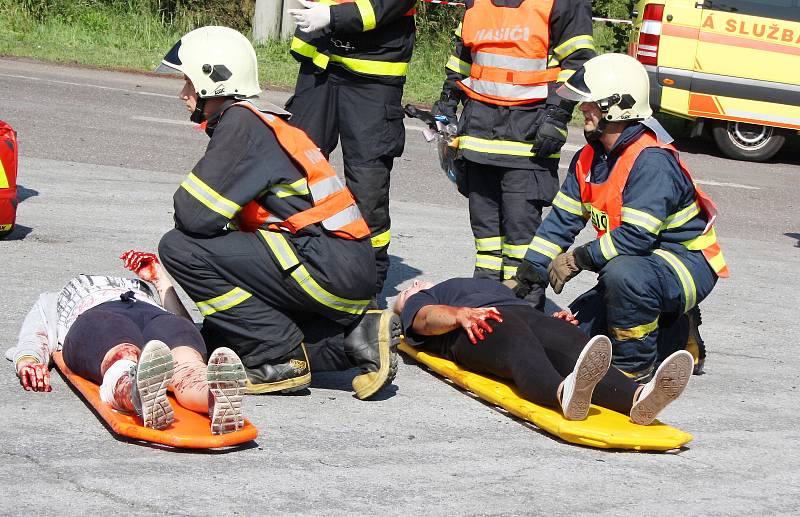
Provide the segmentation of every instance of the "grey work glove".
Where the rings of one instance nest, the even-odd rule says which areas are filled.
[[[547,267],[549,283],[555,293],[560,295],[565,284],[583,270],[586,269],[593,270],[594,268],[585,245],[560,254]]]
[[[531,149],[534,154],[539,157],[545,158],[558,153],[567,140],[567,123],[571,120],[572,113],[558,105],[547,105],[547,112],[538,129]]]

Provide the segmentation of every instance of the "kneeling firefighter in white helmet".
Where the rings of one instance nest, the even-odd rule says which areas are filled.
[[[548,284],[559,294],[566,283],[584,269],[598,273],[598,284],[569,305],[587,334],[608,334],[613,344],[613,365],[639,379],[648,378],[659,361],[677,349],[686,348],[696,356],[696,370],[702,367],[704,349],[696,327],[699,323],[697,304],[710,293],[719,277],[728,277],[728,269],[719,247],[714,226],[716,207],[709,197],[697,187],[672,144],[672,138],[653,117],[649,102],[649,81],[645,68],[633,58],[623,54],[605,54],[589,60],[557,92],[563,98],[581,102],[579,108],[584,116],[584,132],[588,143],[573,158],[567,176],[554,200],[553,209],[534,236],[513,284],[517,297],[525,297]],[[597,238],[584,245],[569,249],[588,220],[595,227]]]
[[[227,346],[235,350],[247,369],[249,393],[292,392],[310,386],[311,371],[362,368],[352,383],[358,398],[368,398],[392,380],[396,371],[400,326],[398,318],[389,311],[366,311],[374,292],[376,272],[369,230],[351,194],[306,134],[285,122],[290,114],[274,106],[260,109],[246,99],[259,95],[256,52],[245,37],[231,28],[210,26],[190,31],[167,53],[157,71],[184,74],[185,84],[179,95],[191,113],[191,120],[202,124],[210,139],[205,153],[174,194],[175,228],[162,237],[158,250],[165,267],[192,299],[204,317],[202,332],[208,347]]]

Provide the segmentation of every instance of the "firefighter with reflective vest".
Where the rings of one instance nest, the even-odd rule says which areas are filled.
[[[469,211],[476,252],[474,277],[506,280],[514,275],[532,237],[541,222],[542,209],[550,203],[558,188],[558,166],[560,150],[567,138],[567,126],[576,103],[557,97],[555,89],[586,61],[594,56],[590,2],[583,0],[467,0],[463,21],[456,31],[456,46],[446,65],[447,76],[440,99],[434,106],[434,113],[455,120],[459,102],[465,104],[458,124],[458,164],[457,185],[460,193],[469,198]],[[543,293],[531,294],[534,304],[541,308],[544,300]]]
[[[415,35],[414,10],[416,0],[322,0],[315,2],[300,0],[302,8],[289,10],[298,26],[291,44],[291,53],[301,63],[294,95],[285,106],[293,114],[289,122],[304,130],[318,146],[327,158],[341,140],[345,178],[370,229],[377,268],[375,291],[379,295],[389,268],[388,248],[390,241],[389,186],[393,160],[402,154],[405,141],[401,100]]]
[[[375,269],[368,229],[351,194],[307,135],[286,122],[286,112],[274,106],[261,111],[246,99],[259,94],[256,55],[249,40],[235,30],[223,27],[203,27],[185,34],[162,61],[157,71],[183,73],[186,83],[180,95],[192,113],[191,120],[202,124],[211,139],[205,153],[174,194],[175,228],[163,236],[158,249],[164,266],[192,299],[204,317],[202,332],[209,349],[225,345],[235,350],[246,366],[248,393],[293,392],[310,386],[311,370],[342,370],[357,366],[363,371],[352,382],[358,398],[369,398],[392,379],[396,370],[396,346],[399,341],[399,320],[389,312],[366,311],[374,286]]]
[[[605,54],[590,60],[557,91],[564,98],[581,102],[587,145],[576,154],[551,210],[534,237],[516,277],[516,294],[523,298],[531,288],[543,288],[548,281],[555,293],[560,293],[565,283],[584,269],[599,273],[598,284],[569,306],[587,332],[607,334],[613,342],[613,365],[641,379],[649,376],[659,361],[677,349],[686,347],[700,362],[702,343],[696,329],[699,313],[695,307],[711,292],[718,278],[730,275],[715,234],[716,205],[695,183],[671,142],[672,138],[653,117],[649,102],[649,81],[645,68],[634,58],[620,54]],[[569,249],[588,221],[596,230],[597,238],[583,245]]]

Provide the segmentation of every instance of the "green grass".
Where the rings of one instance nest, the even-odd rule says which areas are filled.
[[[152,71],[163,56],[182,35],[201,23],[198,17],[178,16],[174,22],[166,22],[146,7],[146,2],[137,1],[106,3],[93,3],[88,0],[61,3],[58,12],[41,10],[35,14],[23,7],[26,0],[0,0],[0,55],[30,58],[54,62],[112,68]],[[452,33],[445,22],[430,22],[427,17],[421,24],[405,90],[405,101],[430,104],[438,98],[444,77],[444,66],[453,44]],[[299,64],[289,55],[289,41],[275,41],[256,48],[262,85],[290,89],[294,85]],[[611,39],[608,29],[598,27],[595,31],[601,45]],[[38,5],[48,5],[45,1],[32,1]],[[441,20],[442,16],[431,18]]]

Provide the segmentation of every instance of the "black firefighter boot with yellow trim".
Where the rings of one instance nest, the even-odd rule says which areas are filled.
[[[298,391],[308,388],[311,383],[311,375],[308,358],[306,352],[305,347],[302,343],[285,356],[273,363],[267,363],[251,368],[245,368],[247,374],[246,389],[246,394],[289,393]]]
[[[396,374],[398,366],[397,346],[399,345],[402,328],[399,316],[390,310],[368,310],[355,328],[347,334],[344,340],[345,353],[353,364],[361,369],[361,373],[353,379],[352,384],[356,397],[363,400],[372,396],[385,386],[392,382]]]

